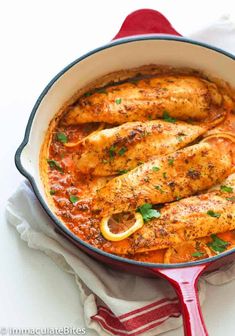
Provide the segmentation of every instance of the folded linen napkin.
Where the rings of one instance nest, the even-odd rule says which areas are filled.
[[[87,327],[96,330],[99,335],[142,335],[151,336],[177,328],[182,325],[178,303],[175,292],[165,280],[159,279],[142,278],[137,276],[120,272],[110,269],[86,255],[60,235],[55,232],[50,219],[41,207],[28,182],[24,181],[10,198],[6,208],[7,221],[14,226],[22,239],[26,241],[29,247],[43,251],[65,271],[74,275],[81,296],[81,300],[84,306],[84,316]],[[193,34],[192,38],[214,44],[230,52],[235,52],[235,26],[227,17],[223,17],[220,21],[200,32]],[[235,279],[235,263],[202,278],[199,285],[200,300],[202,304],[205,297],[206,282],[216,285],[222,284]]]

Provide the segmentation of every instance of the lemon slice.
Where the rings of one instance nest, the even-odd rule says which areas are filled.
[[[134,213],[134,215],[135,221],[133,225],[125,231],[117,233],[114,233],[110,231],[109,225],[108,225],[111,218],[111,216],[105,217],[102,220],[100,224],[100,228],[101,232],[105,239],[109,240],[110,241],[119,241],[123,240],[128,237],[143,226],[144,222],[142,215],[139,213]]]

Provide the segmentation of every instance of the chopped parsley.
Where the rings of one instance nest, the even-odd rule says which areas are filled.
[[[120,103],[121,105],[122,99],[121,98],[117,98],[115,101],[115,103],[119,105]]]
[[[181,143],[183,140],[182,136],[177,136],[178,143],[179,141]]]
[[[70,202],[74,204],[75,203],[80,199],[75,195],[70,195],[69,198]]]
[[[55,195],[56,191],[53,189],[52,189],[49,191],[50,195]]]
[[[111,146],[109,149],[109,154],[112,159],[116,154],[115,150],[116,152],[116,147],[115,146]]]
[[[233,192],[233,188],[225,185],[222,185],[220,188],[221,191],[223,192],[232,193]]]
[[[68,141],[66,134],[65,134],[61,132],[60,132],[55,136],[57,136],[57,140],[61,142],[62,143],[67,143]]]
[[[121,156],[125,155],[124,154],[127,150],[127,148],[125,147],[123,147],[119,150],[118,154]]]
[[[193,257],[198,257],[196,258],[201,257],[204,255],[204,252],[198,251],[197,251],[193,253],[192,254]]]
[[[219,238],[217,235],[213,234],[211,235],[212,241],[207,244],[207,246],[211,248],[214,252],[219,253],[224,252],[229,244],[229,242],[227,242]]]
[[[141,213],[142,216],[144,221],[146,222],[154,218],[159,218],[161,215],[159,211],[152,208],[152,204],[146,203],[145,203],[136,210]]]
[[[49,163],[50,168],[55,169],[56,169],[61,172],[63,172],[63,168],[61,167],[57,161],[49,159],[47,159],[48,165]]]
[[[152,170],[156,172],[160,170],[160,168],[156,166],[154,166],[153,165]]]
[[[218,218],[222,215],[219,213],[217,213],[212,210],[208,210],[207,213],[208,215],[212,217]]]
[[[88,92],[83,95],[86,97],[87,97],[91,96],[91,92]]]
[[[169,113],[166,111],[164,111],[162,117],[164,118],[162,119],[168,122],[175,123],[176,121],[176,119],[171,117]]]
[[[174,164],[174,160],[175,159],[171,158],[169,159],[168,160],[168,164],[172,166]]]
[[[233,197],[227,197],[226,200],[230,201],[235,202],[235,196],[231,196]]]
[[[126,174],[129,170],[123,169],[124,170],[119,170],[118,173],[120,175]]]
[[[160,186],[158,185],[156,185],[155,188],[156,189],[160,191],[160,193],[164,193],[164,192]]]
[[[165,172],[163,172],[163,176],[166,180],[167,176],[167,173]]]

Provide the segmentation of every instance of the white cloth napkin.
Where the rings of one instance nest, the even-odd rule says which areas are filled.
[[[63,271],[74,274],[81,296],[81,300],[84,306],[84,316],[87,327],[96,330],[99,335],[156,335],[169,330],[177,328],[182,325],[176,294],[165,280],[144,278],[112,270],[86,255],[60,235],[55,232],[51,221],[40,205],[28,183],[24,181],[10,198],[6,208],[7,221],[14,226],[22,239],[26,241],[29,247],[43,251],[59,265]],[[222,17],[217,23],[191,35],[191,38],[213,44],[235,54],[235,26],[228,17]],[[235,263],[220,270],[206,276],[200,281],[200,299],[202,304],[206,294],[206,281],[217,286],[235,279]]]

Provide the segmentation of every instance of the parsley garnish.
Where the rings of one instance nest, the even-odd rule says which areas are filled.
[[[169,113],[166,111],[164,111],[162,116],[164,120],[168,122],[175,123],[176,121],[176,119],[171,117]]]
[[[146,222],[152,219],[153,218],[159,218],[161,216],[160,212],[154,209],[152,209],[152,204],[146,203],[139,207],[137,211],[141,213],[142,216],[144,221]]]
[[[219,213],[217,213],[212,210],[208,210],[207,213],[209,216],[218,218],[222,215]]]
[[[117,104],[121,104],[122,100],[123,99],[119,98],[115,100],[116,105]]]
[[[55,195],[56,191],[53,189],[51,189],[49,193],[51,194],[49,195]]]
[[[86,97],[87,97],[91,96],[91,92],[88,92],[83,95]]]
[[[177,136],[177,138],[178,142],[182,142],[183,140],[182,136]]]
[[[109,149],[109,154],[112,159],[114,157],[116,153],[115,154],[116,148],[115,146],[111,146]]]
[[[167,176],[167,173],[165,172],[163,172],[163,176],[166,180]]]
[[[156,172],[160,170],[160,168],[156,166],[155,166],[151,168],[153,169],[152,170]]]
[[[119,151],[118,153],[120,156],[124,155],[124,154],[127,150],[127,148],[126,147],[122,147]]]
[[[230,201],[235,202],[235,196],[231,196],[233,197],[227,197],[226,200]]]
[[[168,164],[172,166],[174,164],[174,160],[175,159],[171,158],[169,159],[168,160]]]
[[[70,195],[69,198],[70,202],[74,204],[75,203],[80,199],[75,195]]]
[[[204,252],[197,251],[197,252],[192,253],[192,256],[195,257],[200,257],[204,255]]]
[[[62,143],[67,143],[68,140],[66,134],[65,134],[61,132],[59,133],[57,133],[57,140],[61,142]]]
[[[154,187],[156,188],[155,189],[159,190],[161,192],[159,193],[164,193],[164,192],[160,186],[158,185]]]
[[[222,185],[220,188],[221,191],[223,192],[232,193],[233,192],[233,188],[225,185]]]
[[[50,168],[55,169],[56,169],[61,172],[63,172],[63,170],[61,166],[60,167],[59,163],[54,160],[48,159],[47,158],[48,165],[49,163]]]
[[[213,234],[211,235],[212,241],[213,242],[210,242],[206,245],[209,247],[214,251],[217,253],[219,253],[224,252],[229,244],[229,242],[224,241],[217,236],[218,235]]]
[[[126,173],[130,170],[122,169],[124,170],[119,170],[118,173],[119,174],[121,175]]]

